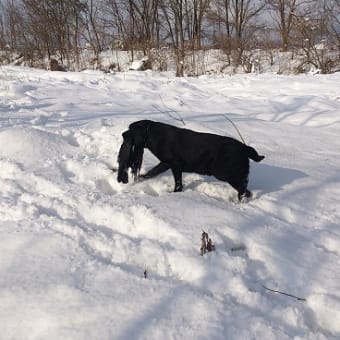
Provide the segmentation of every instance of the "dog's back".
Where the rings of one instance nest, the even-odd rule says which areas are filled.
[[[164,162],[170,163],[175,162],[180,164],[184,172],[196,172],[202,174],[210,174],[212,165],[220,158],[222,153],[237,161],[246,157],[258,162],[262,160],[265,156],[259,156],[255,149],[242,143],[234,138],[208,133],[193,131],[185,128],[181,128],[160,122],[156,122],[149,120],[143,120],[132,123],[129,127],[135,136],[140,135],[142,130],[145,133],[145,137],[140,137],[147,148],[158,158]]]

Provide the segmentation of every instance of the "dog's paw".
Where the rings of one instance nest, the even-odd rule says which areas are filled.
[[[239,193],[239,199],[240,203],[248,203],[251,199],[253,195],[249,190],[245,190],[247,191],[240,195]]]
[[[128,172],[125,170],[121,171],[119,171],[117,179],[119,184],[121,181],[123,184],[127,184],[129,180],[128,179]]]
[[[240,198],[239,202],[242,204],[248,203],[250,200],[250,199],[251,198],[244,196]]]

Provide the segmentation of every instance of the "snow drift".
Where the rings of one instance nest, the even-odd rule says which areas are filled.
[[[334,339],[339,337],[340,302],[339,161],[340,106],[338,86],[340,75],[312,76],[241,75],[232,77],[175,78],[171,73],[135,72],[116,74],[104,74],[97,72],[68,73],[48,72],[17,67],[1,67],[0,72],[0,301],[2,308],[0,314],[1,337],[5,339],[246,339]],[[172,193],[172,176],[169,172],[151,180],[123,185],[117,183],[114,172],[122,133],[132,121],[148,118],[182,126],[192,129],[238,137],[224,117],[224,113],[235,122],[249,144],[257,147],[267,157],[262,164],[251,163],[249,187],[256,195],[248,204],[239,204],[234,190],[226,184],[205,176],[184,174],[184,192]],[[215,244],[216,251],[199,256],[201,230],[207,231]],[[149,169],[156,161],[146,151],[142,171]],[[307,299],[299,301],[291,297],[268,291],[265,287]]]

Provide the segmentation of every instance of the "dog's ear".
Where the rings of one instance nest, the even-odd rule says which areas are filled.
[[[127,130],[123,132],[122,135],[124,141],[130,138],[131,138],[131,134],[130,130]]]
[[[141,122],[136,122],[130,125],[129,130],[122,133],[123,139],[123,143],[121,146],[118,157],[119,168],[118,173],[118,182],[128,183],[128,169],[130,168],[135,180],[138,178],[142,163],[143,159],[143,155],[145,143],[147,135],[147,126],[146,121],[139,121]]]
[[[143,120],[141,121],[136,122],[132,124],[131,124],[129,128],[132,133],[134,146],[135,145],[138,146],[144,146],[146,141],[149,127],[149,123],[147,120]]]
[[[128,130],[122,133],[123,138],[123,142],[120,148],[118,156],[118,162],[119,166],[117,178],[118,182],[123,182],[124,184],[128,183],[128,169],[131,165],[132,145],[133,147],[132,136],[131,131]]]

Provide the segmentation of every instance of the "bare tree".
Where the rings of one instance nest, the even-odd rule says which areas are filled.
[[[58,54],[61,61],[65,60],[70,61],[73,53],[78,46],[79,32],[79,19],[80,13],[83,8],[82,3],[78,0],[71,0],[67,2],[60,0],[22,0],[23,10],[25,17],[22,28],[30,41],[34,46],[36,51],[43,55],[45,53],[50,57],[55,54]]]
[[[217,0],[214,2],[212,2],[211,6],[208,12],[207,19],[209,23],[213,25],[213,31],[212,42],[214,47],[221,49],[225,52],[228,58],[228,63],[231,64],[232,40],[232,27],[230,15],[230,0]]]
[[[5,26],[4,6],[4,5],[0,2],[0,48],[4,49],[6,45],[6,41]]]
[[[2,1],[2,12],[3,32],[5,36],[6,44],[13,50],[19,50],[23,47],[25,38],[24,40],[23,23],[24,19],[23,18],[23,14],[21,6],[13,0]]]
[[[295,16],[296,43],[303,52],[303,61],[299,68],[303,71],[308,65],[312,65],[322,73],[330,73],[334,62],[333,58],[329,52],[329,46],[330,48],[329,40],[332,34],[331,31],[331,21],[329,16],[327,15],[326,8],[323,4],[316,0],[310,1],[300,14]]]
[[[329,39],[329,43],[330,47],[336,46],[338,56],[337,57],[338,61],[340,61],[340,29],[339,31],[340,23],[340,2],[336,0],[327,0],[329,1],[325,1],[324,6],[325,14],[329,19],[329,25],[330,33],[328,37]]]
[[[80,16],[80,19],[85,32],[83,36],[86,42],[90,44],[96,56],[103,50],[103,41],[102,37],[100,33],[101,27],[100,29],[101,14],[100,9],[98,6],[98,1],[90,0],[86,0],[83,4],[83,15]]]
[[[267,3],[271,12],[275,25],[277,26],[282,43],[282,50],[287,51],[289,47],[290,43],[290,35],[293,27],[294,21],[294,16],[301,1],[295,0],[267,0]]]
[[[184,28],[185,24],[184,22],[185,4],[185,0],[173,0],[169,1],[161,1],[161,8],[166,24],[167,29],[172,42],[172,44],[175,50],[176,58],[176,76],[180,77],[184,76],[185,43]]]
[[[119,42],[120,46],[131,51],[131,59],[134,60],[134,50],[137,49],[144,51],[144,55],[153,47],[159,46],[159,31],[160,23],[158,18],[159,0],[129,0],[127,1],[105,0],[104,19],[106,31],[110,30],[112,44],[115,45]]]
[[[223,24],[226,37],[224,41],[226,50],[229,55],[233,55],[233,61],[236,66],[242,63],[242,58],[245,51],[252,48],[255,40],[257,30],[263,27],[259,20],[259,17],[266,5],[263,0],[256,1],[248,0],[217,0],[215,6],[210,14],[210,18],[212,18]]]
[[[68,0],[0,0],[0,48],[6,47],[23,54],[27,60],[31,60],[47,56],[79,67],[79,56],[81,48],[87,42],[97,57],[106,46],[130,50],[132,61],[137,50],[142,52],[146,55],[159,57],[161,53],[154,53],[154,49],[159,50],[163,45],[173,48],[176,60],[176,76],[183,76],[189,61],[192,73],[197,74],[201,55],[198,51],[203,47],[203,38],[214,40],[213,46],[225,50],[229,63],[235,67],[242,65],[247,72],[253,68],[252,50],[262,48],[269,52],[279,40],[283,51],[291,50],[304,59],[303,64],[313,64],[323,72],[329,72],[337,59],[340,60],[340,0],[157,0]],[[262,25],[262,12],[267,9],[265,25]]]
[[[184,63],[187,52],[192,52],[193,58],[193,65],[195,61],[195,50],[200,49],[202,43],[203,21],[211,2],[210,0],[178,0],[164,1],[165,0],[159,2],[164,23],[162,27],[167,32],[164,38],[165,42],[169,38],[174,49],[176,57],[176,76],[184,76]]]
[[[185,35],[187,39],[192,45],[192,50],[201,49],[202,37],[202,32],[203,20],[206,15],[210,5],[211,1],[209,0],[192,0],[190,1],[185,1],[184,4],[185,7],[184,12],[185,30],[186,34]]]
[[[128,40],[128,36],[127,19],[128,15],[126,9],[126,5],[120,1],[114,0],[106,0],[104,3],[103,15],[103,19],[105,28],[110,40],[112,48],[114,48],[118,45],[123,48],[127,46],[126,45]]]
[[[135,27],[135,33],[142,48],[146,55],[147,51],[154,47],[159,47],[159,28],[160,26],[158,8],[159,10],[159,0],[130,0],[131,13],[135,19],[134,23]]]
[[[281,46],[283,51],[287,51],[291,47],[290,45],[294,42],[292,38],[292,34],[294,34],[295,26],[297,22],[296,18],[298,18],[308,13],[310,8],[314,6],[318,1],[314,0],[266,0],[270,13],[275,25],[278,30],[279,35],[281,39]],[[328,2],[333,0],[327,0]]]
[[[260,25],[255,21],[264,8],[266,3],[260,1],[255,3],[250,0],[231,0],[231,5],[230,10],[233,24],[236,54],[236,65],[241,64],[243,53],[247,48],[251,47],[255,33]]]
[[[184,2],[184,26],[185,48],[187,56],[186,60],[191,62],[186,65],[190,65],[190,69],[189,71],[191,75],[196,75],[201,73],[204,66],[201,62],[203,54],[202,47],[203,26],[203,22],[207,14],[210,4],[211,0],[191,0]]]

